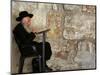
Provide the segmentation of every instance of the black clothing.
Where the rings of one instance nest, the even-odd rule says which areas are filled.
[[[15,28],[13,31],[14,35],[16,38],[14,39],[18,40],[17,44],[20,49],[20,51],[22,54],[23,55],[30,55],[28,54],[32,55],[31,54],[37,55],[41,55],[42,57],[42,42],[38,43],[40,42],[33,41],[36,36],[35,35],[33,32],[29,33],[27,32],[21,23],[19,23]],[[45,60],[49,60],[51,56],[52,52],[51,51],[51,47],[49,43],[47,42],[45,42]],[[36,50],[32,48],[35,47],[36,49]],[[22,49],[23,48],[25,49]]]

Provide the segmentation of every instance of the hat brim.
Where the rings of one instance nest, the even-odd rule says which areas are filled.
[[[30,17],[31,18],[35,15],[31,14],[28,14],[22,17],[20,16],[16,18],[16,21],[20,21],[25,17]]]

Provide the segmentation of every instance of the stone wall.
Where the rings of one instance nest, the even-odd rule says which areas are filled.
[[[17,24],[16,20],[15,20],[18,15],[20,11],[26,10],[30,13],[34,13],[34,17],[32,19],[32,25],[31,27],[36,29],[37,30],[41,30],[46,28],[50,28],[50,30],[47,34],[47,38],[46,40],[50,42],[52,49],[52,53],[53,53],[50,60],[48,61],[47,62],[48,66],[52,68],[54,71],[65,70],[85,69],[91,69],[95,68],[95,59],[96,61],[95,54],[95,27],[96,25],[95,20],[96,16],[95,9],[97,7],[90,5],[72,5],[64,4],[46,3],[27,2],[16,2],[12,1],[12,26],[11,24],[12,30],[16,25]],[[12,52],[11,56],[12,60],[11,63],[12,67],[12,73],[16,73],[18,72],[18,68],[20,53],[14,40],[13,35],[12,36]],[[25,61],[24,69],[23,72],[30,72],[32,71],[31,66],[31,62],[32,58],[27,58]],[[37,35],[36,41],[41,41],[41,35]]]

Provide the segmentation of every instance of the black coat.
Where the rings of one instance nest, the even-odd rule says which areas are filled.
[[[20,50],[21,54],[25,55],[29,54],[27,55],[31,54],[29,55],[34,54],[38,54],[42,56],[42,43],[43,42],[39,43],[35,41],[33,41],[36,36],[35,35],[33,32],[28,33],[25,29],[21,23],[20,23],[14,28],[13,32],[16,42]],[[51,47],[49,43],[47,42],[45,42],[45,56],[46,60],[50,59],[52,52],[51,51]],[[37,47],[36,48],[36,50],[33,49],[33,46]]]

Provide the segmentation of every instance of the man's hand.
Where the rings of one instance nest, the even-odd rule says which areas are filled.
[[[36,34],[38,34],[38,30],[36,29],[32,29],[32,32]]]
[[[34,33],[38,32],[36,31],[38,30],[33,28],[32,31]]]

